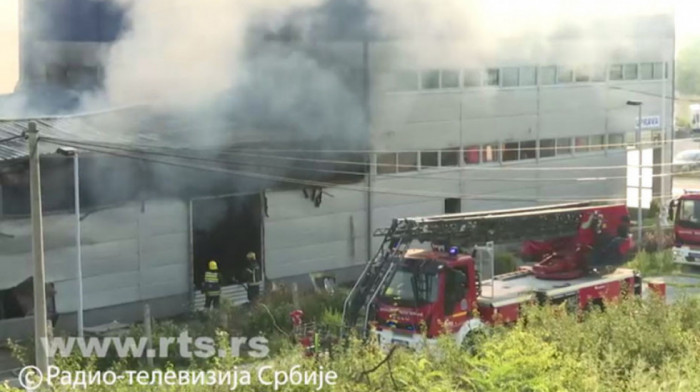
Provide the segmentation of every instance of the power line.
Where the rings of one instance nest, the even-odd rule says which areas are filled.
[[[204,158],[200,156],[182,155],[183,152],[200,153],[211,152],[207,150],[179,149],[160,149],[166,151],[159,151],[151,147],[135,147],[112,143],[103,143],[42,137],[43,140],[51,141],[56,144],[70,142],[87,146],[96,146],[106,148],[111,148],[172,157],[176,157],[213,163],[229,163],[231,162],[208,158]],[[577,167],[571,166],[545,167],[539,166],[530,168],[509,166],[506,162],[506,166],[491,166],[467,165],[461,168],[468,171],[480,170],[489,171],[495,170],[500,172],[509,171],[584,171],[617,170],[627,169],[627,165],[597,166],[581,166]],[[282,156],[240,152],[226,151],[222,156],[233,156],[238,155],[259,158],[331,164],[366,167],[367,162],[358,162]],[[338,174],[359,175],[360,171],[344,171],[325,169],[317,169],[294,167],[292,168],[299,170],[325,172]],[[377,164],[372,166],[395,169],[406,168],[417,170],[416,165],[384,164]],[[283,166],[257,163],[255,165],[272,168],[289,169],[288,165]],[[644,166],[651,168],[656,167],[673,166],[673,163],[658,163]],[[237,162],[243,165],[253,165],[245,162]],[[600,178],[587,176],[580,179]],[[487,178],[482,181],[495,180],[492,178]],[[553,181],[564,181],[567,179],[556,179]],[[539,181],[539,178],[533,178],[532,181]],[[421,178],[424,175],[413,175]],[[399,174],[410,176],[404,172]],[[451,166],[456,169],[460,166]],[[513,161],[514,163],[524,161]]]
[[[64,140],[49,138],[42,138],[52,143],[59,143],[64,145],[107,154],[179,167],[214,172],[226,173],[246,177],[300,185],[364,192],[370,192],[374,193],[427,198],[438,198],[442,199],[452,197],[473,200],[525,201],[532,202],[578,201],[585,200],[595,202],[617,202],[627,200],[623,198],[596,198],[592,200],[584,197],[534,198],[503,197],[501,192],[489,194],[472,195],[459,193],[413,192],[401,192],[361,186],[352,186],[313,180],[309,180],[237,170],[222,167],[202,166],[146,157],[142,155],[135,155],[133,150],[124,152],[115,152],[113,148],[107,147],[83,146]],[[186,157],[170,157],[172,158],[189,159]]]
[[[0,139],[0,144],[5,143],[25,137],[22,135],[17,135],[15,136],[9,137],[4,139]]]
[[[237,164],[237,165],[269,168],[273,169],[294,170],[321,173],[356,176],[365,175],[365,172],[299,167],[295,167],[254,163],[207,158],[197,156],[179,155],[171,153],[150,151],[144,151],[133,148],[100,145],[99,143],[74,142],[73,146],[90,146],[115,149],[135,153],[158,155],[171,158],[197,161],[208,163],[223,165]],[[424,172],[420,174],[399,173],[401,178],[419,179],[458,182],[463,180],[472,181],[483,181],[496,182],[500,181],[515,182],[583,182],[606,181],[622,179],[626,179],[627,176],[570,177],[550,178],[474,178],[472,177],[464,179],[460,178],[435,176],[436,173]],[[662,173],[658,174],[652,174],[651,177],[658,178],[673,176],[673,173]],[[57,139],[45,138],[43,139],[58,144],[62,142]],[[700,171],[690,171],[686,174],[700,174]],[[468,169],[464,168],[455,168],[455,171],[459,170],[464,171]]]

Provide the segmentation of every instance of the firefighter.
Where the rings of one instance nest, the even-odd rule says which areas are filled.
[[[205,309],[209,309],[211,308],[218,309],[220,302],[220,293],[221,275],[218,271],[218,266],[217,262],[212,260],[208,264],[208,269],[205,273],[202,287],[202,291],[205,296]]]
[[[247,289],[247,296],[250,303],[254,303],[259,295],[260,291],[261,280],[260,275],[260,267],[254,252],[250,252],[246,255],[247,263],[247,267],[246,271],[248,276]]]

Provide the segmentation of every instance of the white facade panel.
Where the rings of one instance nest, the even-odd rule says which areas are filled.
[[[290,191],[268,192],[268,216],[265,220],[265,253],[266,273],[269,279],[274,279],[330,269],[348,267],[366,262],[366,193],[362,192],[328,188],[327,191],[335,197],[324,196],[320,207],[315,207],[311,201],[305,198],[300,190]]]
[[[98,211],[87,215],[81,223],[82,232],[81,241],[85,310],[189,292],[189,243],[187,206],[181,201],[147,201],[143,210],[140,203]],[[77,277],[75,238],[75,217],[71,213],[46,216],[44,222],[44,235],[46,240],[45,259],[47,282],[55,282],[57,291],[57,308],[59,312],[71,312],[77,309]],[[28,219],[1,220],[1,231],[16,237],[0,239],[0,289],[11,288],[32,275],[33,271],[31,264],[31,234]]]

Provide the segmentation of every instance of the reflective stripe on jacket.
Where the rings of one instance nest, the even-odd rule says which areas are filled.
[[[206,296],[220,296],[220,288],[219,273],[214,271],[206,271],[204,277],[204,281],[203,290]]]

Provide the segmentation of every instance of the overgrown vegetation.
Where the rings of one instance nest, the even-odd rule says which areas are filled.
[[[286,347],[270,361],[276,369],[289,369],[300,364],[303,370],[318,371],[319,367],[339,373],[337,384],[322,389],[340,391],[557,391],[686,391],[700,390],[700,300],[685,299],[668,306],[657,299],[644,301],[635,298],[606,306],[606,311],[572,314],[565,312],[565,305],[526,309],[527,323],[522,322],[511,328],[497,328],[477,342],[477,351],[472,355],[447,338],[440,339],[438,348],[416,352],[398,349],[387,360],[387,354],[374,344],[354,340],[341,352],[339,347],[331,357],[305,358],[297,347]],[[190,366],[190,370],[230,370],[239,363],[234,359],[220,359]],[[156,391],[195,390],[228,391],[229,385],[216,386],[154,386],[147,389]],[[61,359],[58,364],[64,370],[97,370],[95,362],[76,362],[71,359]],[[89,391],[127,392],[146,389],[142,386],[128,386],[119,382],[114,386],[90,386]],[[252,376],[253,386],[240,386],[235,390],[252,391],[268,391],[272,387],[260,384]],[[316,386],[284,386],[281,391],[314,391]],[[115,363],[112,368],[116,371],[125,369],[125,364]],[[9,387],[0,387],[0,391],[7,392]],[[163,365],[168,369],[179,369],[170,365]]]
[[[677,264],[674,263],[672,254],[670,250],[668,250],[661,252],[651,252],[651,253],[643,251],[637,255],[632,261],[627,264],[627,267],[639,271],[643,277],[649,277],[666,275],[675,273],[679,271]]]

